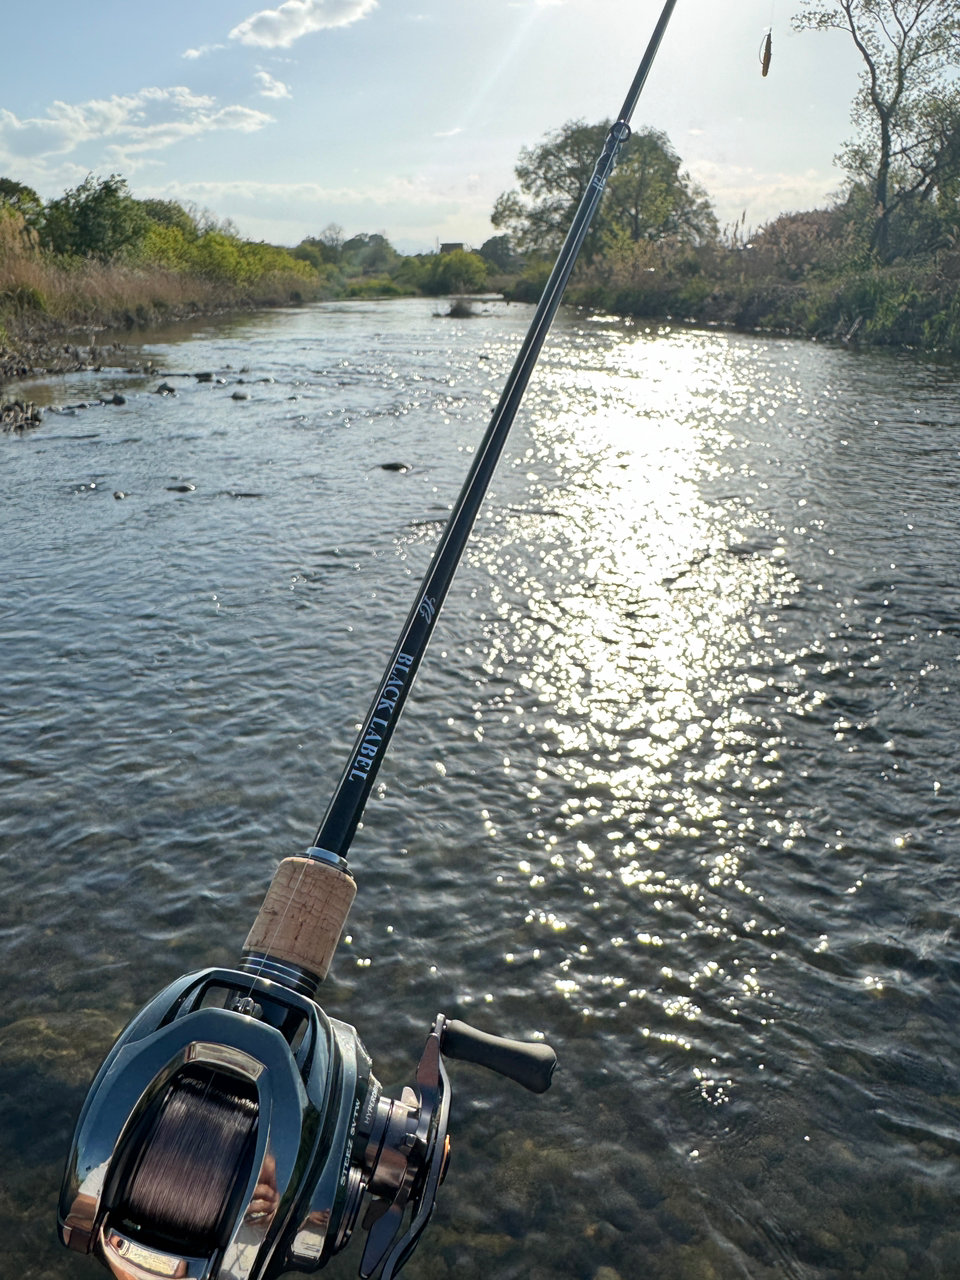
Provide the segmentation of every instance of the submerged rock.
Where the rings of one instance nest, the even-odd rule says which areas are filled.
[[[166,490],[170,492],[187,493],[196,491],[196,486],[190,483],[181,484],[170,486],[166,486]]]
[[[406,472],[411,469],[410,465],[402,462],[394,461],[381,464],[381,469],[392,472]]]
[[[169,383],[165,381],[160,384],[156,391],[156,394],[163,395],[176,395],[176,388]]]
[[[249,392],[243,391],[236,391],[232,393],[232,400],[243,401],[250,400],[251,396]]]
[[[7,430],[21,429],[37,425],[42,421],[43,411],[31,402],[25,402],[18,400],[0,407],[0,428]]]
[[[117,1014],[85,1009],[80,1009],[64,1014],[53,1013],[23,1018],[0,1029],[0,1067],[19,1068],[32,1073],[39,1072],[66,1085],[85,1088],[126,1020],[126,1013]]]
[[[119,406],[127,403],[127,398],[123,395],[119,393],[115,393],[110,400],[104,401],[104,403]]]

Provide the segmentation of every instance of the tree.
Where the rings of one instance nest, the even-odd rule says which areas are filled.
[[[198,223],[196,214],[176,201],[152,198],[139,201],[140,205],[150,221],[161,226],[178,228],[188,238],[196,238],[198,234]]]
[[[115,174],[105,179],[96,179],[91,173],[83,182],[46,206],[41,233],[42,242],[58,254],[98,258],[106,262],[140,243],[150,224],[150,219],[140,203],[130,195],[125,179]]]
[[[316,270],[322,270],[325,264],[338,265],[341,261],[344,242],[344,232],[342,227],[335,223],[329,223],[317,237],[307,237],[292,251],[293,257],[309,262]]]
[[[397,265],[400,256],[383,233],[361,233],[342,243],[340,250],[341,260],[350,268],[358,269],[365,275],[375,275],[384,274]]]
[[[519,269],[521,264],[513,250],[509,235],[502,234],[486,240],[478,251],[480,256],[497,271],[504,273],[512,273]]]
[[[662,240],[669,237],[694,245],[714,237],[718,226],[705,192],[681,171],[681,162],[664,133],[647,129],[631,136],[623,149],[585,247],[587,256],[596,251],[607,233],[625,232],[632,239]],[[555,252],[562,243],[576,209],[593,176],[598,157],[610,127],[609,120],[593,126],[573,120],[547,136],[536,148],[523,148],[515,171],[522,195],[514,190],[498,197],[491,220],[494,226],[508,232],[519,250]]]
[[[27,226],[36,226],[42,216],[43,208],[42,200],[36,191],[28,186],[10,178],[0,177],[0,206],[11,208],[22,216]]]
[[[487,275],[487,264],[478,254],[458,249],[450,252],[431,255],[428,260],[427,274],[423,286],[426,292],[437,294],[465,293],[476,292],[484,285]]]
[[[960,65],[960,11],[955,0],[803,0],[804,10],[793,19],[796,29],[848,31],[864,64],[852,115],[858,134],[837,157],[850,176],[852,205],[865,202],[870,210],[870,249],[882,262],[898,255],[892,234],[898,215],[916,225],[941,204],[956,204],[960,164],[960,96],[955,77]]]

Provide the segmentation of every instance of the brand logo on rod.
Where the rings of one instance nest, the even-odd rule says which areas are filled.
[[[414,657],[401,652],[382,687],[378,702],[352,764],[348,779],[362,781],[369,774],[383,742],[383,734],[377,729],[387,730],[402,689],[409,676]]]

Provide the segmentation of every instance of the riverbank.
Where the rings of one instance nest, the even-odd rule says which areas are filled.
[[[750,260],[724,264],[725,270],[695,269],[697,259],[689,256],[678,269],[671,265],[625,273],[610,269],[606,262],[593,263],[572,280],[565,299],[568,303],[625,317],[662,321],[677,321],[711,328],[720,326],[746,332],[771,332],[794,337],[869,347],[889,347],[960,356],[960,253],[952,253],[930,263],[854,270],[794,280],[756,273]],[[504,294],[510,301],[536,302],[541,294],[547,271],[535,269],[505,283]]]
[[[161,269],[144,270],[115,264],[85,263],[70,273],[37,263],[33,275],[43,271],[42,287],[38,283],[2,281],[6,288],[0,287],[0,386],[23,377],[78,371],[109,362],[117,342],[102,342],[102,335],[152,330],[180,321],[300,304],[332,296],[324,281],[281,272],[271,273],[250,286],[238,287]]]
[[[960,356],[960,248],[886,265],[846,263],[831,245],[796,245],[773,224],[750,243],[679,250],[675,247],[635,246],[588,263],[568,291],[568,302],[638,318],[674,319],[706,326],[720,326],[873,347],[904,348]]]
[[[29,188],[20,189],[19,204],[0,201],[0,383],[39,373],[72,371],[96,364],[98,336],[113,331],[128,333],[180,320],[304,302],[331,296],[337,287],[328,268],[299,259],[283,247],[243,239],[233,228],[169,202],[139,202],[130,197],[122,180],[113,178],[97,182],[91,179],[45,207]]]

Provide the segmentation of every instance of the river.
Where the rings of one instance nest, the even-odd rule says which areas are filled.
[[[905,354],[862,354],[770,337],[649,326],[565,311],[550,338],[352,852],[359,894],[322,1004],[358,1029],[388,1090],[407,1084],[437,1010],[504,1034],[548,1039],[562,1065],[543,1099],[474,1067],[453,1063],[453,1160],[433,1224],[407,1271],[411,1280],[895,1280],[960,1276],[960,904],[958,724],[960,676],[960,367]],[[127,403],[47,415],[39,429],[1,437],[4,679],[0,819],[0,1275],[16,1280],[61,1280],[100,1273],[54,1241],[55,1199],[71,1129],[93,1070],[126,1020],[162,986],[192,968],[233,963],[277,860],[307,847],[529,320],[530,309],[491,301],[477,318],[454,322],[422,300],[322,304],[155,336],[144,350],[178,391],[158,396],[161,374],[82,373],[28,387],[31,398],[63,406],[120,390]],[[355,1275],[356,1243],[326,1273]],[[209,369],[225,383],[179,376]]]

